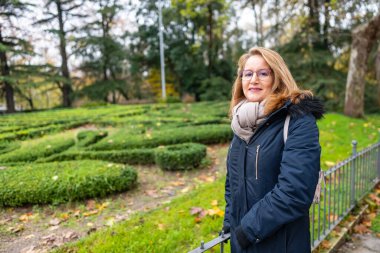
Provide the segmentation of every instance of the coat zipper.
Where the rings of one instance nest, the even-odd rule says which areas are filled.
[[[256,152],[256,181],[258,178],[258,165],[259,153],[260,145],[257,145]]]

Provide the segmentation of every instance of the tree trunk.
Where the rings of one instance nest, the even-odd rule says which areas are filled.
[[[264,46],[264,41],[263,24],[263,15],[262,17],[263,9],[263,1],[261,0],[257,3],[259,3],[259,24],[260,40],[260,45],[263,46]]]
[[[10,113],[16,112],[15,111],[14,94],[14,90],[9,81],[3,79],[3,83],[2,88],[4,92],[5,96],[7,112]],[[9,77],[10,73],[10,70],[7,61],[6,51],[0,51],[0,58],[1,72],[1,76],[5,77]],[[0,44],[5,44],[3,40],[1,29],[2,28],[0,25]]]
[[[311,34],[309,34],[309,38],[311,38],[312,44],[315,45],[319,44],[320,27],[319,16],[319,9],[318,0],[308,0],[307,5],[309,9],[309,26],[311,29]]]
[[[208,76],[210,79],[212,70],[213,64],[213,25],[213,12],[211,4],[209,4],[207,5],[208,11],[208,41],[209,39],[208,48]]]
[[[62,59],[61,68],[62,75],[65,79],[65,81],[64,81],[61,89],[63,97],[63,106],[66,107],[70,107],[71,105],[71,100],[70,96],[72,92],[71,82],[70,77],[70,75],[68,67],[68,59],[66,49],[66,41],[65,37],[64,24],[62,12],[61,1],[56,1],[57,10],[59,22],[59,31],[60,47],[61,61]]]
[[[323,44],[324,48],[328,49],[329,44],[328,41],[328,33],[329,23],[330,15],[329,11],[330,5],[330,0],[325,0],[324,3],[324,10],[325,20],[323,26]]]
[[[365,76],[367,69],[367,62],[369,53],[373,45],[380,26],[380,15],[377,15],[367,23],[359,26],[352,31],[352,41],[348,77],[347,77],[345,101],[344,114],[353,117],[364,117],[364,102],[365,80]]]
[[[377,51],[375,66],[376,76],[378,92],[377,93],[377,99],[379,107],[380,107],[380,43],[379,43]]]
[[[259,24],[258,20],[259,20],[257,12],[255,7],[256,5],[255,1],[253,0],[251,2],[254,13],[255,25],[256,34],[257,40],[257,44],[258,46],[262,46],[261,41],[259,29]]]

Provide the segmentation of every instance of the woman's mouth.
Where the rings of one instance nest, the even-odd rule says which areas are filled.
[[[256,87],[252,87],[248,89],[249,91],[254,92],[258,92],[262,90],[261,88]]]

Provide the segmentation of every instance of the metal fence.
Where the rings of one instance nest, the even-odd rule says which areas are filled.
[[[312,205],[310,211],[311,233],[311,247],[313,251],[316,248],[349,212],[355,207],[357,202],[361,199],[379,182],[380,176],[380,142],[377,143],[357,153],[357,141],[352,141],[353,146],[352,155],[348,158],[324,172],[325,183],[322,187],[320,202]],[[197,253],[204,252],[220,244],[220,252],[224,253],[224,243],[230,238],[230,234],[226,234],[222,233],[220,236],[206,243],[202,241],[200,246],[188,253]]]

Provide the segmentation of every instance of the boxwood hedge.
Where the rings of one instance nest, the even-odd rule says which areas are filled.
[[[125,150],[119,151],[121,150],[111,151],[69,151],[51,156],[40,160],[45,162],[48,161],[57,161],[80,160],[91,159],[95,160],[99,160],[110,161],[118,163],[137,164],[154,164],[155,161],[154,156],[154,149],[134,149],[130,150]]]
[[[0,185],[0,206],[21,206],[27,204],[59,203],[74,200],[96,197],[102,197],[111,193],[124,191],[130,189],[135,186],[137,179],[137,172],[131,167],[127,167],[123,165],[97,161],[85,161],[70,161],[55,163],[29,164],[9,167],[0,170],[0,179],[2,183]]]
[[[0,155],[0,162],[6,163],[19,162],[29,162],[37,160],[39,158],[46,157],[56,153],[62,152],[75,144],[74,139],[58,138],[49,138],[33,144],[25,145],[18,149],[11,152]]]
[[[16,149],[20,147],[20,143],[18,142],[0,142],[0,154],[2,154],[7,153]]]
[[[78,147],[86,147],[97,142],[102,139],[108,135],[108,132],[104,131],[84,130],[86,131],[82,131],[77,134],[78,143],[77,144]]]
[[[172,145],[164,147],[159,147],[155,149],[155,161],[157,165],[163,169],[170,170],[185,170],[195,168],[199,166],[202,160],[206,155],[206,146],[201,144],[193,143],[184,143],[182,144]]]
[[[203,125],[196,127],[191,126],[174,128],[175,129],[169,129],[147,132],[142,135],[136,135],[130,134],[126,131],[121,131],[100,141],[93,145],[88,147],[89,150],[114,150],[149,147],[156,147],[162,145],[178,144],[180,143],[193,142],[206,144],[221,143],[229,141],[232,137],[232,132],[230,126],[226,124],[221,125]]]

